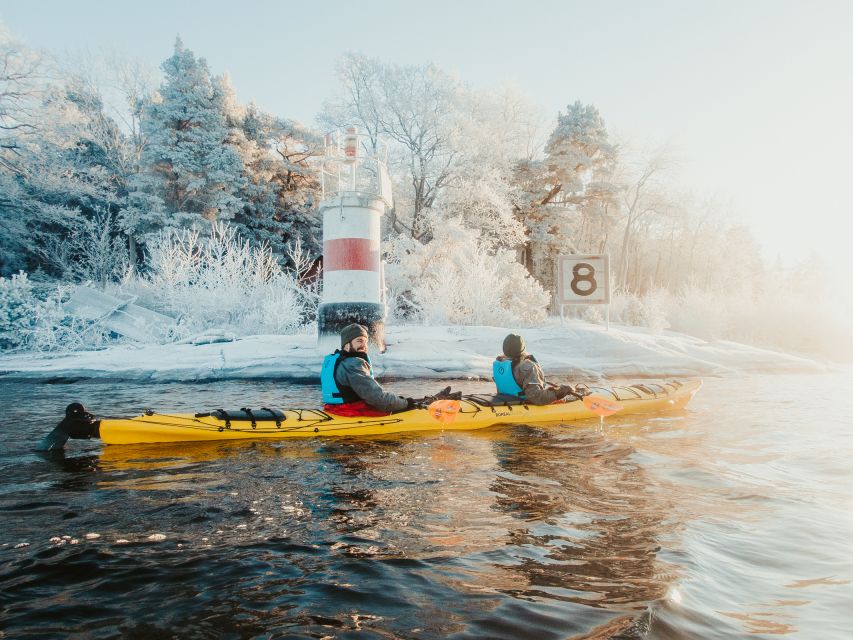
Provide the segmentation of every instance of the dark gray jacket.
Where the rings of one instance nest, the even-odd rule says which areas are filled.
[[[526,353],[522,355],[518,363],[513,366],[513,374],[517,383],[522,389],[528,402],[535,405],[548,405],[566,396],[566,392],[554,388],[547,388],[543,371],[539,364],[533,360],[528,358]],[[510,360],[504,356],[499,356],[498,360]]]
[[[351,387],[356,394],[365,402],[377,410],[391,412],[400,411],[406,409],[407,405],[406,399],[386,391],[371,377],[368,363],[360,357],[348,357],[342,359],[335,372],[335,380],[338,385]]]

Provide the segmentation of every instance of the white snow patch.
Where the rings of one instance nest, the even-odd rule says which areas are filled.
[[[823,371],[827,366],[808,358],[727,341],[709,341],[669,331],[657,333],[639,327],[613,326],[608,330],[603,326],[577,321],[561,325],[555,320],[550,326],[524,329],[486,326],[390,326],[386,328],[387,352],[370,354],[378,377],[438,379],[490,379],[493,359],[500,352],[503,339],[510,332],[522,333],[529,352],[536,356],[548,376],[602,377],[606,378],[721,375],[739,371]],[[0,355],[0,367],[5,379],[72,378],[94,378],[160,382],[271,378],[318,381],[323,354],[317,348],[315,335],[258,335],[218,344],[177,344],[138,346],[123,345],[97,351],[62,354],[22,353]]]

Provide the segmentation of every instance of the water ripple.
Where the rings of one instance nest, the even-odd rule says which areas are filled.
[[[853,578],[850,475],[853,431],[839,416],[817,416],[797,402],[756,402],[754,398],[807,392],[819,399],[831,385],[823,376],[757,376],[749,381],[709,380],[686,412],[643,419],[632,416],[548,428],[520,425],[478,432],[275,443],[230,442],[183,445],[109,447],[77,442],[67,454],[39,457],[30,450],[72,391],[111,413],[132,413],[152,388],[132,385],[9,385],[1,391],[8,406],[27,400],[0,460],[0,637],[19,638],[346,638],[744,638],[759,635],[841,638],[852,625],[849,604]],[[231,382],[205,385],[161,385],[156,390],[162,404],[176,410],[191,403],[243,406],[248,394],[264,405],[303,403],[314,389],[280,384]],[[400,392],[417,395],[418,384],[399,382]]]

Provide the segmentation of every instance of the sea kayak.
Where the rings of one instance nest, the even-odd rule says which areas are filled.
[[[580,399],[542,406],[531,405],[503,396],[467,395],[454,402],[454,410],[450,413],[425,408],[411,410],[382,417],[342,417],[317,409],[251,409],[227,410],[219,409],[193,414],[168,414],[149,411],[140,416],[128,418],[104,418],[99,421],[99,436],[105,444],[125,444],[250,439],[275,440],[324,436],[369,436],[437,430],[470,430],[505,424],[559,423],[599,417],[591,404]],[[662,412],[683,408],[701,386],[701,380],[672,381],[660,383],[645,382],[628,385],[590,386],[588,390],[603,402],[610,401],[619,404],[618,415]]]

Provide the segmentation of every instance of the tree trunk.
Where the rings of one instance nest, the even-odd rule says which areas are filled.
[[[630,218],[626,221],[625,233],[624,231],[622,246],[620,254],[618,283],[623,287],[627,287],[628,259],[628,254],[631,231],[632,221]]]

